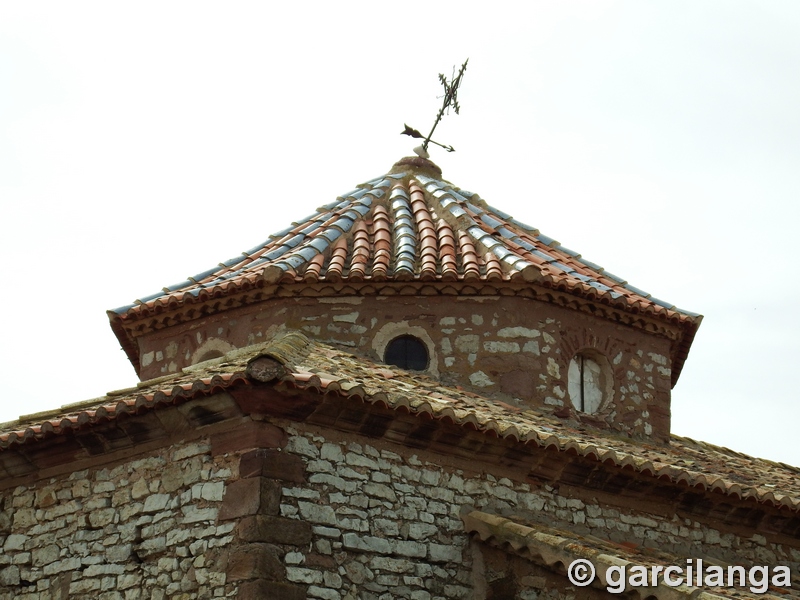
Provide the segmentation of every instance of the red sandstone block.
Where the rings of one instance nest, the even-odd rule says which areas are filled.
[[[276,516],[279,512],[282,485],[277,481],[259,477],[253,477],[232,482],[227,486],[218,518],[221,521],[239,518],[243,516],[259,514]]]
[[[212,452],[213,456],[258,448],[284,448],[288,442],[288,436],[283,430],[271,424],[260,421],[252,421],[245,426],[217,434],[211,437]]]
[[[237,600],[304,600],[307,598],[306,591],[306,586],[301,586],[293,584],[273,582],[264,580],[255,580],[244,582],[238,586]]]
[[[255,543],[239,546],[232,550],[229,556],[226,573],[228,581],[237,581],[255,579],[265,579],[271,581],[279,581],[286,578],[283,565],[278,557],[278,549],[269,544]]]
[[[259,477],[264,477],[299,483],[305,482],[305,470],[303,462],[299,456],[272,449],[256,449],[242,455],[239,468],[240,478]]]
[[[312,527],[308,522],[280,517],[255,515],[243,518],[237,527],[239,538],[246,542],[267,542],[277,544],[288,544],[298,546],[309,544],[312,538]]]

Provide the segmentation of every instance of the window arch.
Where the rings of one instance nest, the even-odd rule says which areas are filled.
[[[410,335],[401,335],[391,340],[386,347],[384,355],[384,362],[404,369],[418,371],[424,371],[428,368],[429,362],[429,355],[426,345],[417,337]]]
[[[568,370],[568,392],[572,403],[575,409],[586,414],[593,414],[600,410],[611,395],[611,379],[607,359],[598,353],[590,351],[583,351],[576,354],[570,362]]]

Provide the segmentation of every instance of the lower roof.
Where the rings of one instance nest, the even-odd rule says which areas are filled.
[[[112,392],[102,397],[0,424],[0,463],[5,452],[23,451],[30,444],[99,427],[122,416],[135,416],[166,406],[182,403],[224,391],[269,386],[281,395],[301,392],[322,397],[335,396],[353,404],[351,410],[366,412],[365,404],[381,406],[390,411],[445,422],[512,443],[541,448],[649,478],[657,482],[703,492],[716,492],[734,501],[753,501],[800,514],[800,468],[752,457],[724,448],[673,435],[669,444],[646,443],[615,436],[606,431],[578,429],[552,416],[515,407],[456,388],[445,386],[435,379],[377,363],[334,346],[310,340],[298,332],[289,332],[262,343],[183,369],[182,373],[139,383],[136,387]]]
[[[595,571],[595,586],[611,590],[626,597],[653,598],[660,600],[678,600],[682,599],[715,600],[734,598],[800,598],[800,591],[792,587],[771,588],[765,593],[753,593],[746,587],[705,586],[704,576],[709,574],[712,567],[720,567],[727,583],[728,568],[735,565],[701,556],[678,556],[653,548],[632,547],[545,526],[517,516],[509,518],[476,510],[464,512],[461,517],[467,532],[481,541],[521,556],[560,573],[565,573],[570,565],[579,560],[590,563]],[[628,578],[636,572],[636,567],[645,567],[648,586],[631,586]],[[670,581],[686,580],[690,564],[692,584],[668,585],[664,580],[663,569],[674,566],[682,570],[670,572]],[[755,565],[741,564],[746,570]],[[625,576],[620,583],[620,570]],[[608,568],[617,568],[609,573]],[[654,571],[653,567],[663,567]]]

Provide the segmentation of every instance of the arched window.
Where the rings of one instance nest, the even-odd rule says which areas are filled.
[[[589,414],[597,412],[606,398],[608,383],[608,375],[602,365],[604,361],[601,357],[581,352],[575,355],[569,364],[568,377],[568,392],[573,405],[578,411]]]
[[[428,352],[424,343],[419,339],[410,335],[402,335],[391,340],[386,348],[384,359],[385,363],[405,369],[417,371],[423,371],[428,368],[429,360]]]

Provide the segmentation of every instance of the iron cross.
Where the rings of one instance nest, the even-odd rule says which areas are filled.
[[[443,85],[445,92],[442,105],[431,130],[427,137],[423,136],[418,130],[404,124],[405,130],[400,133],[416,138],[424,139],[422,146],[414,151],[421,150],[420,156],[427,157],[427,149],[429,142],[439,146],[449,152],[453,152],[456,150],[450,145],[445,145],[435,141],[430,140],[437,126],[446,112],[452,107],[456,114],[459,114],[460,110],[457,97],[457,92],[460,85],[468,63],[468,58],[461,67],[457,75],[451,78],[449,82],[443,74],[439,74],[439,81]]]

